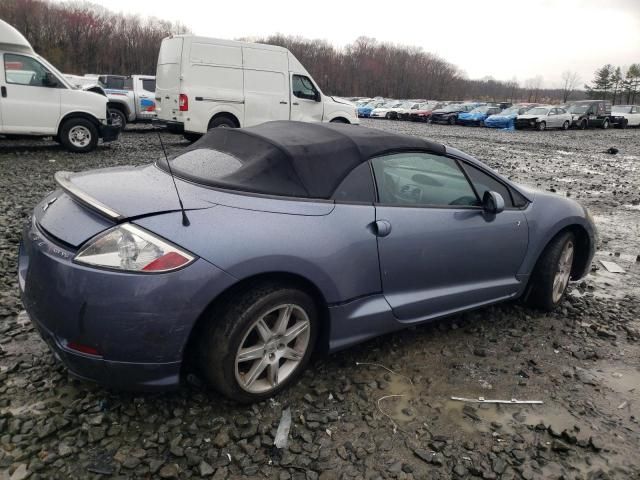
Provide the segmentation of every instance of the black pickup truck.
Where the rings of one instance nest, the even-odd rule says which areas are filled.
[[[626,118],[620,115],[612,114],[611,102],[603,100],[586,100],[573,102],[567,107],[567,112],[571,114],[572,120],[571,126],[576,128],[583,129],[591,127],[598,127],[606,129],[612,126],[621,128],[625,128],[628,122]]]

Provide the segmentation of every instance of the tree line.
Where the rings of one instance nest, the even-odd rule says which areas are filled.
[[[598,99],[611,100],[613,104],[634,104],[640,101],[640,63],[635,63],[624,69],[619,66],[615,67],[611,64],[607,64],[596,70],[591,84],[585,85],[585,89],[590,98]]]
[[[172,33],[181,33],[186,31],[185,27],[179,24],[152,18],[141,19],[137,16],[118,14],[96,5],[80,2],[53,3],[46,0],[0,0],[0,18],[12,25],[24,35],[36,51],[64,73],[78,74],[93,73],[118,74],[155,74],[158,55],[161,40]]]
[[[542,88],[544,80],[540,75],[520,82],[516,78],[506,81],[491,78],[469,79],[459,67],[436,55],[417,47],[398,45],[363,36],[340,49],[325,41],[276,34],[268,37],[250,40],[286,47],[301,61],[326,93],[341,96],[382,96],[390,98],[417,98],[459,100],[471,99],[497,101],[561,102],[585,97],[585,91],[575,89],[579,80],[573,72],[565,72],[567,78],[562,87],[556,89]],[[189,30],[183,25],[158,19],[119,14],[93,4],[75,1],[56,3],[45,0],[1,0],[0,5],[0,17],[21,31],[37,51],[65,73],[154,74],[161,40],[172,33],[185,33]],[[608,84],[587,91],[609,94],[612,87]]]

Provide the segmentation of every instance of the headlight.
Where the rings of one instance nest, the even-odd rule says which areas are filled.
[[[171,271],[191,263],[195,257],[142,229],[131,224],[122,224],[111,229],[91,240],[76,256],[74,260],[79,263],[118,270],[134,272],[147,272],[154,273]]]

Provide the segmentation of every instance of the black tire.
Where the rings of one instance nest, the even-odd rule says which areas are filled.
[[[349,123],[346,119],[340,118],[335,118],[331,120],[330,123],[334,123],[349,124]]]
[[[230,118],[226,116],[220,116],[213,119],[209,122],[208,129],[217,128],[236,128],[237,126],[235,122]]]
[[[568,130],[570,126],[570,122],[568,120],[564,122],[563,125],[562,129],[564,130]]]
[[[546,128],[546,122],[544,121],[542,121],[538,123],[537,128],[540,131],[544,131]]]
[[[213,309],[201,333],[198,348],[199,368],[210,386],[225,396],[237,402],[244,403],[258,402],[275,395],[295,382],[303,372],[313,352],[318,332],[318,315],[315,301],[306,293],[286,285],[262,284],[235,296]],[[252,328],[255,321],[274,308],[284,304],[293,304],[303,309],[309,319],[310,333],[306,350],[298,364],[286,379],[270,390],[262,393],[249,392],[242,387],[236,377],[236,356],[246,336]]]
[[[608,118],[603,121],[601,128],[605,130],[609,128],[610,124],[609,120]]]
[[[588,121],[584,119],[580,122],[579,127],[582,131],[583,130],[587,129],[588,123],[586,122]]]
[[[456,117],[454,116],[450,116],[452,117],[449,117],[448,121],[447,121],[449,125],[455,125],[456,123]]]
[[[628,125],[628,120],[626,119],[622,119],[619,125],[621,129],[627,129]]]
[[[71,118],[65,121],[62,126],[59,133],[60,143],[67,149],[72,152],[79,153],[86,153],[94,150],[98,142],[98,131],[95,124],[87,119],[78,117],[76,118]]]
[[[125,129],[127,122],[126,116],[124,114],[121,110],[114,108],[109,108],[108,113],[111,120],[111,125],[119,126],[121,133]]]
[[[554,299],[554,280],[558,272],[558,268],[561,256],[566,245],[571,242],[574,254],[572,262],[575,262],[575,248],[576,244],[574,234],[567,231],[556,236],[547,246],[537,262],[529,282],[528,291],[526,297],[526,303],[530,306],[545,311],[552,311],[562,300],[566,291],[566,284],[559,298]]]
[[[385,118],[385,119],[390,120],[391,118],[391,114],[390,112],[386,113]]]
[[[190,142],[194,142],[198,140],[202,137],[202,134],[197,133],[193,132],[183,132],[183,137]]]

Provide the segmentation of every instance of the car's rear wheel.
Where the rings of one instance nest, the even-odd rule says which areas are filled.
[[[456,118],[454,116],[450,116],[452,117],[449,117],[448,122],[449,125],[455,125],[456,123]]]
[[[575,253],[575,236],[570,232],[564,232],[553,239],[547,247],[538,261],[530,281],[527,302],[530,306],[547,311],[554,309],[561,301],[565,293],[570,279]]]
[[[579,125],[579,128],[583,130],[585,130],[587,127],[587,122],[586,120],[582,120]]]
[[[602,129],[608,129],[609,127],[609,120],[607,119],[606,118],[602,124]]]
[[[108,108],[108,114],[111,121],[111,125],[118,127],[122,132],[126,126],[127,120],[123,112],[118,109],[114,108]]]
[[[295,382],[306,366],[312,353],[318,330],[318,317],[315,302],[307,293],[290,287],[273,285],[262,285],[233,298],[211,315],[200,339],[199,352],[200,366],[205,377],[213,388],[233,400],[245,403],[257,402],[274,395]]]
[[[565,121],[563,124],[563,130],[568,130],[570,126],[570,122],[569,121]]]
[[[538,123],[538,130],[540,131],[544,131],[546,128],[546,122],[542,121]]]

